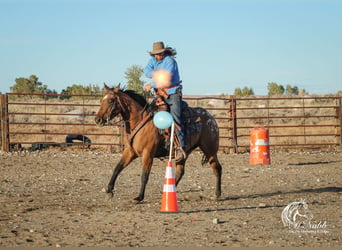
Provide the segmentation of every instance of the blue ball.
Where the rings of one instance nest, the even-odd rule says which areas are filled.
[[[153,121],[156,127],[160,129],[165,129],[171,127],[171,126],[173,122],[173,118],[171,114],[169,112],[165,111],[160,111],[156,113],[153,118]]]

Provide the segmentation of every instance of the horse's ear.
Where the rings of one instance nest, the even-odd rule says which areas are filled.
[[[120,89],[120,83],[115,87],[114,88],[114,93],[118,93]]]
[[[108,92],[110,88],[105,84],[107,83],[104,83],[104,88],[105,92]]]

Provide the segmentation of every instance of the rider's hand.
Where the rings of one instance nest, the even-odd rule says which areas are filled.
[[[151,84],[146,84],[143,89],[145,90],[143,91],[147,91],[147,92],[151,90],[152,86]]]

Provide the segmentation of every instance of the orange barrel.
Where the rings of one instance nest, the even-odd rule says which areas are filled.
[[[269,133],[268,128],[262,127],[264,126],[260,126],[258,127],[254,127],[250,132],[250,165],[260,164],[264,164],[269,165],[270,163],[269,139]]]

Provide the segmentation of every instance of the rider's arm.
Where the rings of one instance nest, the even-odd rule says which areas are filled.
[[[155,69],[155,65],[154,58],[151,58],[148,62],[144,69],[144,73],[146,77],[151,78],[152,78],[153,74],[153,72]]]
[[[155,59],[153,58],[151,58],[148,62],[144,69],[144,73],[146,77],[151,78],[153,77],[153,73],[155,69]],[[154,81],[150,82],[152,83],[145,84],[148,85],[150,85],[154,88],[156,88],[156,85]]]

